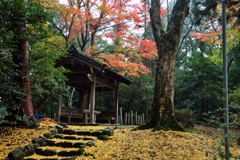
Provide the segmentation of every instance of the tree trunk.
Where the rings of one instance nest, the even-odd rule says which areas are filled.
[[[176,60],[176,55],[185,18],[188,14],[188,10],[189,0],[178,0],[174,6],[168,26],[166,32],[163,28],[161,22],[161,18],[159,13],[160,9],[160,4],[159,0],[152,0],[150,13],[153,32],[158,51],[158,62],[155,80],[154,97],[153,101],[152,116],[150,121],[147,125],[156,129],[160,129],[183,130],[183,128],[179,125],[175,119],[174,114],[174,80]]]
[[[166,129],[181,130],[181,128],[176,121],[174,115],[174,82],[175,68],[176,58],[174,54],[171,50],[171,49],[166,47],[166,49],[165,54],[159,54],[158,63],[155,80],[154,96],[153,103],[153,109],[151,121],[150,123],[157,129]],[[164,48],[162,47],[163,51],[165,47]]]
[[[21,71],[21,87],[23,91],[24,95],[24,99],[22,103],[22,107],[25,115],[32,117],[34,116],[34,108],[32,102],[32,97],[31,92],[30,81],[28,77],[29,75],[28,71],[29,55],[28,48],[29,44],[25,34],[26,34],[27,30],[26,24],[23,24],[19,29],[20,32],[23,36],[19,43],[19,51],[22,56]]]

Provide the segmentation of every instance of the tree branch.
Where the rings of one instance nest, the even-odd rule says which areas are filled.
[[[182,20],[187,16],[189,11],[188,12],[189,8],[188,6],[190,2],[190,0],[177,0],[177,2],[175,4],[171,14],[170,20],[167,27],[167,32],[170,32],[174,34],[180,34],[182,30],[183,27],[179,27],[184,25],[180,24],[185,22]]]
[[[193,23],[192,18],[190,18],[192,23],[188,31],[187,32],[183,37],[180,43],[177,53],[177,56],[179,54],[179,50],[180,50],[185,39],[188,35],[189,34],[193,27]],[[190,15],[190,17],[191,17],[191,16]]]
[[[156,42],[160,41],[160,38],[161,34],[165,34],[161,21],[160,12],[160,1],[158,0],[152,0],[151,5],[150,12],[150,16],[153,32],[154,37]]]

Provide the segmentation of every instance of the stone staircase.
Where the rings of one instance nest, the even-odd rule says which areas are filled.
[[[110,136],[114,135],[113,128],[107,128],[99,130],[80,130],[68,128],[67,126],[64,127],[58,124],[55,129],[51,130],[50,133],[43,134],[43,137],[36,138],[32,140],[33,145],[27,145],[21,150],[20,147],[16,149],[9,153],[8,158],[10,160],[18,160],[22,159],[27,160],[75,160],[77,156],[86,156],[86,154],[84,153],[86,145],[87,146],[91,147],[95,145],[95,139],[106,140]],[[19,150],[25,153],[19,154],[23,156],[21,157],[18,153]]]

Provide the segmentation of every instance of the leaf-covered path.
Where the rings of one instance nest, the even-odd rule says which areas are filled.
[[[152,132],[151,130],[146,130],[132,131],[133,127],[129,126],[119,126],[114,131],[114,135],[110,137],[110,139],[104,141],[97,138],[96,134],[88,134],[90,130],[93,133],[103,129],[107,126],[69,126],[69,128],[65,128],[63,133],[52,136],[51,134],[45,134],[54,128],[45,126],[45,129],[41,128],[35,129],[25,129],[25,134],[21,133],[20,129],[14,128],[17,134],[13,134],[12,136],[5,136],[4,140],[9,142],[7,143],[2,143],[0,146],[2,149],[0,153],[2,160],[6,159],[7,154],[15,147],[22,147],[28,145],[35,137],[44,136],[47,140],[47,144],[37,148],[37,153],[31,156],[25,157],[25,159],[34,160],[34,159],[49,160],[53,159],[57,160],[62,159],[91,160],[115,160],[119,159],[126,160],[131,160],[135,159],[142,160],[193,160],[197,159],[202,160],[209,160],[216,156],[219,160],[219,149],[224,147],[219,146],[220,138],[215,139],[205,133],[210,128],[202,128],[196,132],[187,132],[165,131]],[[231,151],[234,156],[240,155],[239,147],[234,144],[237,141],[233,141]],[[77,155],[82,154],[80,149],[81,145],[88,144],[84,149],[85,151],[83,155]],[[10,139],[5,139],[8,138],[12,138],[12,143]],[[9,148],[8,144],[13,146]],[[45,154],[52,154],[52,156],[48,155]],[[46,153],[43,153],[45,149]]]

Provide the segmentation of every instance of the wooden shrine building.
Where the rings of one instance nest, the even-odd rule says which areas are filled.
[[[118,107],[119,88],[119,84],[122,83],[129,85],[132,82],[130,81],[119,74],[111,70],[110,68],[96,60],[86,55],[79,53],[75,46],[72,46],[69,52],[71,56],[60,59],[56,65],[63,66],[71,71],[66,74],[68,79],[67,84],[75,88],[79,93],[79,102],[80,106],[74,108],[63,106],[59,106],[57,116],[58,121],[66,120],[70,124],[72,119],[78,120],[78,122],[85,123],[96,123],[97,120],[103,120],[109,123],[118,123],[119,105]],[[95,97],[98,91],[114,91],[114,106],[112,110],[98,111],[95,108]]]

